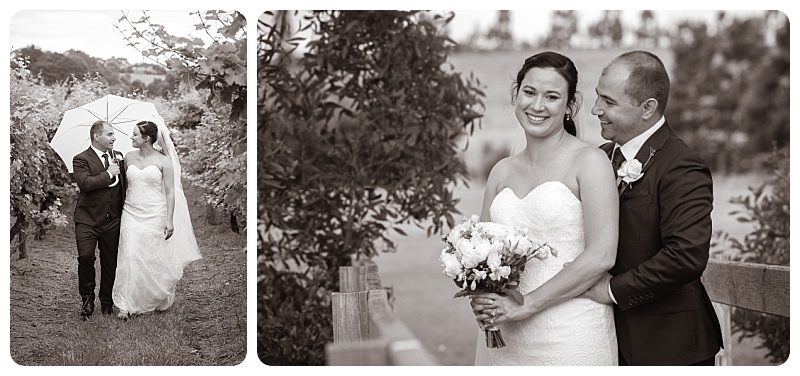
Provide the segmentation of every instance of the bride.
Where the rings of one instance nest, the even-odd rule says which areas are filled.
[[[524,305],[499,294],[477,294],[472,296],[471,304],[481,329],[499,329],[507,345],[502,348],[486,348],[484,334],[479,332],[475,364],[480,365],[616,365],[618,357],[612,307],[584,298],[574,298],[586,290],[613,266],[617,247],[618,198],[613,171],[608,158],[602,150],[577,138],[573,117],[579,109],[579,94],[576,100],[577,70],[569,58],[553,52],[543,52],[528,58],[517,75],[512,97],[516,117],[525,134],[526,145],[523,150],[497,163],[490,173],[485,190],[481,220],[526,227],[535,240],[547,243],[558,251],[558,257],[530,260],[521,275],[519,289],[524,297]]]
[[[124,161],[127,175],[127,191],[121,218],[118,263],[112,295],[114,303],[119,309],[119,317],[124,319],[134,314],[140,314],[168,309],[174,302],[176,285],[182,277],[184,267],[190,262],[201,258],[190,220],[187,203],[180,182],[181,170],[176,151],[167,129],[149,121],[141,121],[134,127],[131,138],[133,147],[139,149],[126,154]]]

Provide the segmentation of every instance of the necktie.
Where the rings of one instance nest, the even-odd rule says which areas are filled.
[[[613,153],[612,166],[612,167],[616,175],[617,174],[618,176],[617,172],[621,166],[625,159],[624,155],[621,152],[619,147],[616,147]]]
[[[109,166],[109,157],[107,153],[103,153],[102,157],[103,157],[104,161],[104,165],[107,169]]]

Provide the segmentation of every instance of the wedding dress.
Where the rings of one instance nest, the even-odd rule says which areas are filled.
[[[165,239],[164,227],[167,216],[167,203],[162,180],[162,172],[158,166],[152,165],[141,167],[130,165],[126,171],[128,186],[121,219],[116,275],[112,296],[114,303],[120,311],[120,318],[128,315],[167,310],[174,303],[176,286],[182,277],[184,267],[190,262],[201,258],[192,227],[186,199],[180,182],[181,170],[175,149],[166,129],[159,129],[157,149],[161,150],[171,159],[174,175],[174,194],[175,202],[173,218],[174,232],[170,239]]]
[[[612,306],[597,303],[587,298],[574,298],[520,321],[500,323],[499,327],[506,344],[505,348],[491,349],[486,347],[484,331],[479,331],[475,365],[618,365],[617,345]],[[540,260],[535,258],[528,261],[521,277],[519,289],[523,295],[539,287],[563,268],[564,263],[574,260],[584,249],[583,215],[581,203],[562,182],[547,182],[538,186],[521,198],[509,188],[502,189],[494,199],[490,207],[491,222],[527,227],[532,238],[540,242],[545,242],[557,250],[559,256]]]

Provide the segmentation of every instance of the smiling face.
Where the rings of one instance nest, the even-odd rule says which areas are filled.
[[[646,129],[647,125],[644,118],[645,110],[644,103],[637,105],[634,100],[625,94],[625,87],[629,74],[628,69],[621,65],[612,65],[601,75],[596,89],[597,99],[592,109],[591,113],[599,118],[601,127],[601,135],[604,139],[612,141],[622,145],[629,141]]]
[[[132,134],[130,138],[132,142],[132,146],[135,148],[139,148],[148,141],[143,137],[140,131],[138,126],[134,126]]]
[[[563,130],[564,118],[567,108],[568,83],[555,69],[534,67],[529,70],[520,84],[514,102],[516,118],[527,134],[543,137]]]

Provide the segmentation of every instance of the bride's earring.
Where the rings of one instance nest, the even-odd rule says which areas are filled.
[[[567,112],[565,116],[566,120],[566,121],[570,121],[571,119],[569,112],[568,114]]]

